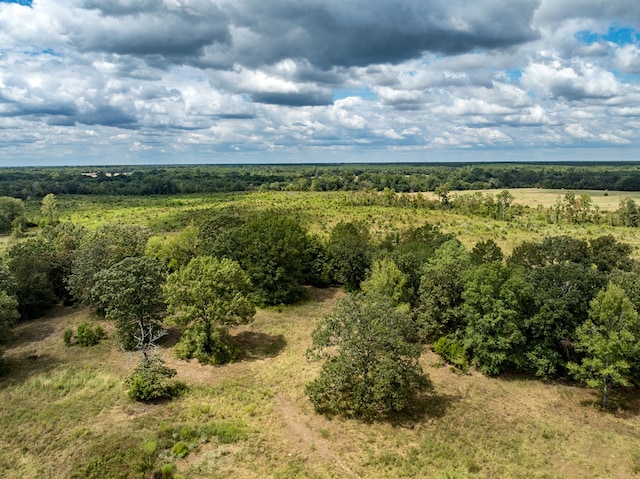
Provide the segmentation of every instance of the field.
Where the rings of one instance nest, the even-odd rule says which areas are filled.
[[[308,289],[308,300],[293,306],[258,310],[255,322],[232,332],[243,353],[240,362],[218,368],[175,359],[176,331],[169,335],[159,350],[169,366],[178,369],[178,378],[186,382],[190,390],[175,401],[146,405],[128,400],[122,380],[137,361],[137,355],[120,351],[113,337],[113,325],[92,317],[89,310],[59,307],[46,317],[17,325],[17,340],[5,348],[5,374],[0,377],[0,478],[170,477],[175,473],[187,478],[426,478],[631,478],[640,475],[640,401],[634,391],[618,397],[615,411],[604,413],[597,408],[597,393],[569,383],[512,376],[491,379],[473,371],[467,374],[450,370],[426,347],[421,360],[435,387],[417,416],[397,422],[367,424],[352,420],[330,419],[317,415],[304,395],[304,385],[317,376],[320,366],[305,359],[312,329],[344,293],[338,289]],[[219,209],[261,210],[267,208],[286,208],[313,232],[325,236],[339,220],[363,219],[378,235],[429,221],[456,235],[469,246],[482,239],[494,238],[508,252],[519,242],[559,234],[588,238],[610,233],[634,246],[637,257],[640,237],[635,229],[597,225],[550,225],[533,213],[524,220],[508,222],[461,216],[445,211],[408,210],[392,207],[350,205],[347,193],[271,193],[145,198],[59,197],[60,219],[77,221],[91,227],[108,220],[147,224],[159,235],[169,235]],[[61,332],[87,319],[100,322],[110,338],[91,348],[65,347]],[[535,201],[554,203],[561,192],[540,190],[514,191],[517,200],[535,206]],[[604,208],[616,209],[621,198],[617,192],[602,197],[590,196]]]
[[[187,382],[191,390],[181,398],[166,403],[143,405],[127,400],[121,380],[136,361],[134,354],[121,352],[111,339],[93,348],[64,347],[61,337],[64,327],[77,324],[90,314],[84,309],[60,309],[46,318],[19,325],[19,342],[5,353],[9,371],[0,384],[0,400],[4,406],[0,421],[0,475],[7,478],[142,477],[144,468],[172,464],[186,478],[258,477],[359,478],[432,477],[436,478],[497,477],[532,478],[636,477],[640,470],[640,401],[629,397],[615,413],[601,413],[595,406],[595,393],[573,385],[514,377],[491,379],[477,373],[461,374],[439,365],[435,356],[426,349],[421,362],[434,383],[434,393],[425,402],[423,415],[403,423],[365,424],[350,420],[327,419],[314,413],[304,394],[304,385],[317,374],[318,366],[304,360],[311,332],[317,321],[343,293],[336,289],[310,290],[310,299],[303,304],[281,310],[260,310],[253,324],[233,332],[244,352],[244,360],[224,367],[207,367],[174,359],[170,340],[161,351],[169,365],[178,369],[178,377]],[[191,451],[181,459],[170,450],[182,440]]]
[[[508,222],[462,215],[449,211],[377,206],[355,206],[352,200],[355,194],[342,192],[260,192],[225,194],[143,197],[61,196],[58,200],[61,220],[75,222],[91,228],[105,222],[117,222],[146,224],[159,236],[171,234],[190,224],[199,224],[213,213],[223,210],[256,211],[267,209],[285,209],[312,233],[326,237],[334,225],[340,221],[362,220],[379,239],[387,233],[421,225],[427,222],[438,225],[446,232],[454,233],[469,248],[480,240],[494,239],[507,254],[518,244],[525,240],[540,241],[546,236],[565,235],[587,239],[610,233],[634,247],[634,255],[640,255],[640,229],[588,224],[583,225],[549,224],[537,209],[538,205],[553,206],[565,191],[536,189],[509,189],[515,198],[514,202],[531,207],[524,218]],[[603,213],[617,210],[622,198],[630,197],[640,203],[640,192],[608,192],[605,197],[603,191],[575,191],[575,195],[588,194]],[[40,204],[34,202],[28,205],[31,215],[37,216]],[[486,190],[484,194],[496,194],[502,190]],[[451,194],[472,194],[472,191]]]

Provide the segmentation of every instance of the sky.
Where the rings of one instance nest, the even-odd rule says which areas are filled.
[[[0,166],[29,165],[320,162],[547,161],[640,160],[640,1],[634,0],[40,0],[0,0]]]

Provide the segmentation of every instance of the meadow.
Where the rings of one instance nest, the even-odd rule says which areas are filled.
[[[113,478],[121,477],[250,478],[392,478],[415,477],[452,478],[632,478],[640,474],[640,403],[634,390],[618,396],[615,410],[599,411],[597,393],[567,381],[534,379],[522,376],[487,377],[473,370],[465,373],[448,368],[426,346],[420,363],[433,381],[433,391],[415,416],[391,422],[368,423],[318,416],[304,394],[304,386],[318,375],[319,365],[305,360],[312,330],[344,293],[336,288],[308,288],[306,300],[293,306],[259,309],[254,322],[231,331],[241,350],[241,361],[218,367],[178,360],[173,353],[177,333],[173,330],[161,345],[160,353],[190,389],[181,398],[145,405],[128,400],[122,380],[138,360],[136,353],[122,352],[116,343],[113,325],[94,316],[88,309],[59,307],[41,319],[19,322],[16,340],[4,348],[4,373],[0,378],[0,476],[8,478]],[[380,238],[388,233],[429,222],[453,233],[469,247],[484,239],[494,239],[507,253],[521,241],[562,234],[587,239],[609,233],[633,246],[637,258],[640,239],[637,229],[593,224],[582,225],[548,224],[536,209],[538,204],[553,204],[563,192],[551,190],[514,190],[515,201],[532,206],[525,217],[510,221],[465,216],[446,211],[377,206],[353,206],[349,193],[271,192],[159,197],[58,197],[60,220],[77,222],[92,228],[103,222],[145,223],[159,236],[173,235],[191,223],[197,224],[214,211],[230,208],[247,211],[275,208],[287,210],[312,232],[324,237],[338,221],[360,219]],[[85,320],[101,324],[109,337],[94,347],[64,346],[62,331]],[[622,193],[588,192],[604,212],[617,209]],[[31,214],[37,215],[38,204],[29,204]]]

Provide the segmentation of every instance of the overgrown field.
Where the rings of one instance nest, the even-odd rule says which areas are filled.
[[[89,317],[85,309],[60,309],[44,318],[19,325],[19,340],[4,353],[9,372],[0,381],[0,476],[7,478],[68,478],[151,477],[163,469],[191,478],[235,477],[240,478],[349,478],[433,477],[437,478],[496,477],[533,478],[636,477],[640,470],[640,400],[630,397],[613,413],[599,412],[595,393],[573,385],[515,377],[487,378],[477,373],[461,374],[440,366],[436,357],[426,349],[421,362],[434,383],[434,392],[425,403],[422,415],[402,423],[366,424],[351,420],[330,420],[315,414],[304,394],[304,385],[318,374],[318,366],[305,360],[313,327],[343,293],[335,289],[313,290],[305,303],[292,307],[259,311],[253,325],[233,331],[243,351],[243,360],[219,368],[174,359],[170,337],[162,349],[163,356],[190,388],[186,395],[170,402],[145,405],[128,400],[121,380],[136,363],[135,353],[123,353],[111,339],[89,348],[63,346],[62,330]]]
[[[327,237],[334,225],[341,221],[362,220],[380,239],[387,233],[421,225],[426,221],[440,226],[444,232],[450,232],[469,247],[481,240],[494,239],[507,254],[522,241],[540,241],[546,236],[565,235],[587,239],[609,234],[632,245],[636,257],[640,246],[640,228],[611,227],[607,224],[549,224],[538,207],[552,207],[566,192],[559,190],[527,189],[512,189],[514,203],[529,206],[523,216],[509,221],[462,215],[451,211],[405,208],[395,206],[357,205],[355,200],[363,195],[357,192],[265,192],[149,197],[57,196],[61,221],[71,221],[91,227],[107,222],[114,222],[149,225],[158,235],[172,234],[190,224],[199,224],[213,213],[227,209],[242,211],[259,211],[267,209],[278,209],[287,211],[312,233]],[[640,202],[640,192],[613,192],[593,191],[575,191],[576,195],[588,194],[603,213],[617,210],[621,199],[628,198]],[[30,215],[38,216],[39,203],[28,203]],[[497,194],[500,190],[486,190],[484,194]],[[473,192],[460,192],[451,194],[473,194]]]
[[[570,382],[509,375],[491,378],[472,370],[467,373],[449,368],[425,345],[420,361],[433,383],[433,391],[412,415],[401,420],[371,423],[318,416],[304,393],[305,385],[318,376],[320,364],[306,361],[313,329],[345,293],[337,288],[307,288],[307,298],[297,305],[259,309],[253,323],[230,330],[240,350],[239,362],[217,367],[177,359],[174,350],[179,334],[175,329],[161,342],[160,353],[189,391],[172,401],[144,404],[128,399],[123,380],[138,362],[140,353],[123,352],[118,345],[113,324],[97,318],[86,308],[59,307],[40,319],[20,322],[15,329],[17,337],[5,347],[0,387],[0,478],[266,478],[630,478],[640,476],[640,399],[635,390],[616,395],[614,407],[606,413],[598,408],[598,393]],[[511,190],[516,202],[531,206],[519,217],[506,221],[458,214],[448,210],[369,205],[354,200],[360,193],[265,192],[161,197],[57,197],[60,220],[77,222],[91,228],[106,222],[146,224],[159,236],[171,236],[191,224],[199,224],[215,211],[231,209],[243,212],[277,209],[287,211],[311,232],[326,238],[338,221],[362,220],[378,238],[429,221],[469,245],[492,238],[508,253],[523,240],[538,241],[546,236],[563,235],[588,239],[607,234],[634,246],[633,257],[640,257],[640,229],[604,224],[550,224],[545,218],[543,207],[553,205],[564,192],[544,190]],[[64,346],[63,332],[86,321],[103,326],[108,338],[93,347]],[[603,212],[617,209],[622,193],[575,192],[589,194]],[[28,204],[30,216],[38,216],[39,204]],[[636,201],[640,195],[624,192]]]

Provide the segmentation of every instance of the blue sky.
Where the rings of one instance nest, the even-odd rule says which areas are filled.
[[[62,164],[416,161],[639,160],[640,147],[640,3],[635,0],[475,0],[346,0],[68,0],[0,1],[0,166]]]

